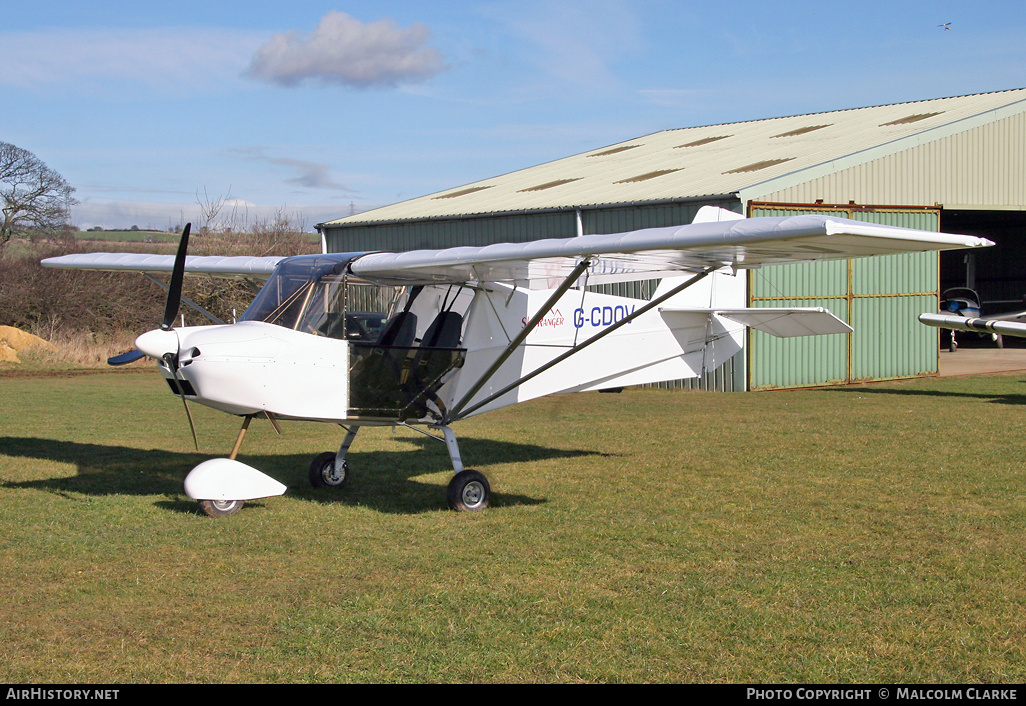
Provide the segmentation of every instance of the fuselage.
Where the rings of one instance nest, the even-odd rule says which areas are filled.
[[[348,341],[307,334],[260,321],[241,321],[237,324],[190,327],[175,330],[178,342],[175,358],[169,362],[164,355],[158,356],[161,371],[175,392],[179,383],[187,399],[236,415],[249,415],[267,412],[277,417],[341,422],[348,417]]]
[[[238,323],[151,331],[137,338],[138,349],[157,359],[172,391],[192,401],[235,415],[269,414],[277,418],[360,424],[428,423],[439,424],[547,394],[600,389],[694,376],[728,358],[741,347],[740,335],[704,313],[689,317],[653,309],[634,318],[646,301],[572,289],[553,302],[548,289],[527,290],[500,283],[478,286],[438,284],[400,287],[368,283],[344,272],[342,257],[316,256],[285,260]],[[687,296],[706,305],[712,296],[712,278]],[[537,321],[511,355],[504,352],[535,317]],[[582,345],[621,323],[628,323],[593,347]],[[733,278],[725,278],[721,285],[737,291]],[[559,362],[573,350],[573,361]]]

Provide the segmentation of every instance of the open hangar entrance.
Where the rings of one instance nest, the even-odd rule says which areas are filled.
[[[981,300],[982,316],[991,316],[1014,310],[1026,310],[1026,211],[1008,210],[942,209],[940,217],[941,231],[985,237],[995,242],[993,247],[969,253],[946,252],[941,254],[940,281],[941,292],[956,287],[966,287],[977,292]],[[1026,340],[1007,338],[1005,345],[1026,346]],[[973,337],[965,336],[967,342]]]

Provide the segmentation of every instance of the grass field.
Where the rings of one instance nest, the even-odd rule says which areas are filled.
[[[133,231],[122,230],[120,231],[78,231],[73,234],[77,241],[102,241],[148,243],[177,243],[180,237],[180,233],[172,233],[160,231],[141,230]]]
[[[118,231],[78,231],[74,233],[75,241],[108,241],[112,243],[162,243],[175,245],[180,241],[181,232],[171,232],[140,230],[136,231],[120,230]],[[320,236],[316,233],[305,233],[304,238],[311,243],[319,244]]]
[[[238,421],[202,408],[195,409],[202,453],[194,453],[180,403],[151,370],[55,376],[0,375],[0,681],[11,683],[298,682],[1018,682],[1026,681],[1026,502],[1024,494],[1026,379],[1013,375],[921,380],[856,387],[772,393],[628,392],[550,397],[457,424],[465,461],[491,478],[494,505],[485,512],[458,514],[445,510],[445,485],[452,474],[444,445],[408,431],[364,430],[349,454],[353,478],[341,493],[314,491],[306,482],[306,466],[316,453],[338,447],[341,430],[325,425],[286,423],[279,438],[267,424],[253,424],[240,458],[288,484],[286,496],[248,503],[237,516],[216,520],[201,515],[182,491],[183,476],[199,461],[229,452]]]

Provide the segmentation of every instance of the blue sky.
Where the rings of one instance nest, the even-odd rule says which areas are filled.
[[[37,0],[32,3],[5,2],[0,27],[0,140],[32,151],[76,187],[75,225],[166,227],[199,216],[198,200],[226,196],[241,219],[265,218],[277,208],[296,215],[310,228],[317,222],[449,188],[661,130],[1026,87],[1026,3],[1021,1],[788,2],[632,0],[536,0],[459,2],[227,1],[126,2]]]

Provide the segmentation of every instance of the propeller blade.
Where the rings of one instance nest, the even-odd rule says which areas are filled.
[[[107,363],[112,366],[118,366],[133,362],[141,358],[146,357],[144,353],[136,349],[108,358]]]
[[[186,223],[178,247],[171,277],[163,321],[160,327],[164,330],[170,330],[178,313],[181,301],[185,262],[187,252],[189,235],[191,230],[191,223]]]

